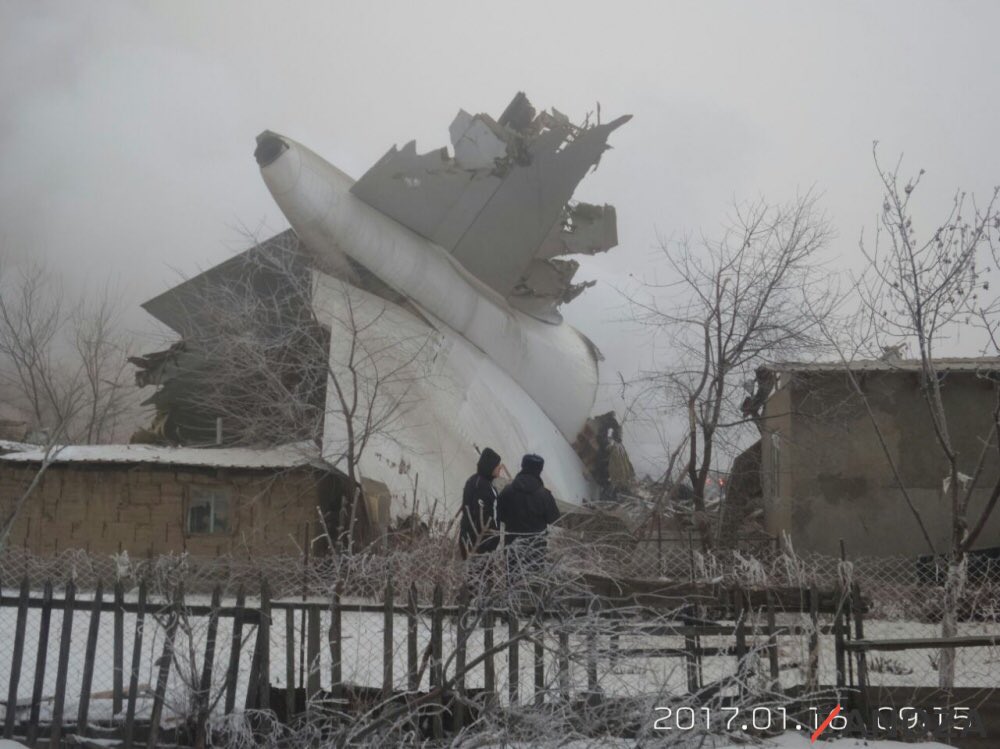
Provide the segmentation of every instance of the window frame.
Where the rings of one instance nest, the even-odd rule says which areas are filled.
[[[186,492],[186,499],[183,525],[185,536],[190,537],[202,537],[231,535],[233,531],[232,512],[232,492],[230,486],[203,484],[188,484]],[[191,526],[191,514],[194,507],[202,505],[206,496],[208,500],[208,531],[193,530]],[[216,529],[217,517],[216,503],[221,500],[225,504],[224,511],[226,525],[224,529]]]

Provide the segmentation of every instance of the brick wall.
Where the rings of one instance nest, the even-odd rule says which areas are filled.
[[[319,475],[308,467],[275,473],[162,466],[102,464],[98,465],[52,465],[21,512],[8,541],[10,547],[20,547],[37,554],[54,554],[73,547],[101,554],[128,551],[130,555],[143,557],[171,552],[186,552],[199,556],[301,553],[308,523],[309,539],[318,535]],[[229,491],[230,525],[229,532],[199,535],[186,533],[186,514],[192,486],[223,487]],[[15,500],[32,481],[36,466],[0,465],[0,517],[6,517]]]

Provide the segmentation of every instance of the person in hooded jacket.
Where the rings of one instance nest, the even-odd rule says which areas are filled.
[[[495,511],[497,495],[493,482],[499,475],[502,469],[502,459],[497,452],[486,446],[482,451],[478,460],[476,473],[469,478],[464,487],[460,531],[460,548],[463,560],[471,554],[491,552],[496,549],[499,543]]]
[[[511,483],[500,492],[497,502],[497,521],[503,531],[505,544],[510,547],[519,547],[514,556],[524,556],[536,565],[540,563],[545,551],[548,526],[557,521],[560,516],[554,497],[544,485],[541,475],[545,460],[537,454],[527,454],[522,459],[521,470]]]

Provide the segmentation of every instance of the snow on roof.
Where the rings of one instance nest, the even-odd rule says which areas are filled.
[[[172,447],[138,444],[110,445],[77,445],[57,446],[52,449],[51,459],[52,463],[73,463],[156,464],[221,468],[240,468],[253,469],[298,467],[317,463],[319,459],[318,449],[308,441],[269,448],[231,447],[221,448]],[[46,449],[29,445],[30,449],[0,455],[0,463],[39,463],[46,459]]]
[[[767,369],[776,372],[843,372],[849,365],[850,371],[895,371],[916,372],[921,370],[921,361],[917,359],[891,359],[889,360],[857,360],[846,363],[841,361],[831,362],[782,362],[768,365]],[[969,372],[993,372],[1000,371],[1000,357],[954,357],[934,359],[935,370],[942,372],[962,371]]]
[[[37,445],[22,442],[6,440],[0,440],[0,454],[12,452],[20,452],[38,449]]]

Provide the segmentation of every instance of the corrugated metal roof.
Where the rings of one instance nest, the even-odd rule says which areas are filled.
[[[118,464],[153,464],[223,468],[265,469],[270,468],[291,468],[319,463],[318,449],[310,443],[304,442],[271,448],[249,448],[245,447],[213,448],[175,447],[136,444],[116,445],[74,445],[53,447],[52,462],[62,464],[70,463],[91,464],[105,463]],[[46,450],[37,446],[29,450],[0,455],[0,463],[41,463],[45,458]]]
[[[776,372],[830,372],[843,371],[848,367],[853,371],[873,371],[888,372],[893,371],[916,372],[921,370],[921,361],[917,359],[900,359],[896,360],[856,360],[846,364],[842,361],[828,362],[783,362],[767,365],[766,369]],[[934,366],[940,372],[962,371],[967,372],[993,372],[1000,371],[1000,357],[954,357],[935,359]]]

